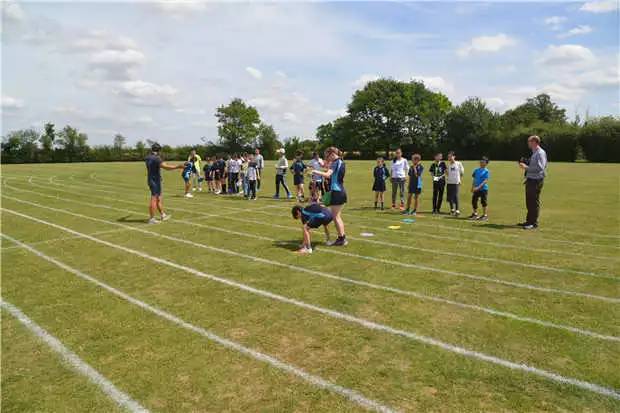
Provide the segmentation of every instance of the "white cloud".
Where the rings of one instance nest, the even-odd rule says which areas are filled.
[[[299,122],[298,116],[291,112],[284,112],[282,116],[282,118],[284,121],[296,123]]]
[[[128,98],[135,104],[149,106],[159,106],[173,103],[172,102],[172,98],[178,93],[177,89],[167,84],[161,85],[140,80],[131,80],[131,81],[120,82],[118,93]]]
[[[198,12],[202,12],[208,9],[207,1],[183,0],[166,0],[164,1],[159,1],[154,3],[156,9],[165,14],[174,18],[179,19],[191,16]]]
[[[25,14],[19,3],[15,1],[4,0],[0,2],[0,10],[2,19],[6,19],[8,21],[17,22],[22,22],[25,18]]]
[[[263,76],[261,71],[253,67],[249,66],[245,68],[246,72],[251,76],[256,79],[262,79]]]
[[[445,93],[450,93],[454,92],[454,85],[446,80],[442,77],[438,76],[420,76],[414,75],[411,79],[422,81],[426,87],[430,89],[435,91],[439,91]]]
[[[279,70],[275,72],[276,76],[280,78],[285,79],[287,78],[287,74],[283,71]]]
[[[578,26],[572,29],[571,29],[565,33],[558,35],[558,38],[564,38],[591,33],[593,30],[590,26],[586,25],[578,25]]]
[[[544,19],[544,24],[548,26],[552,30],[556,31],[561,29],[562,28],[562,24],[567,21],[567,18],[563,16],[552,16]]]
[[[466,57],[473,53],[495,53],[513,45],[516,44],[516,40],[503,33],[501,33],[494,36],[483,36],[472,38],[469,43],[463,46],[457,50],[457,54],[462,57]]]
[[[79,38],[71,43],[70,47],[77,51],[117,50],[123,51],[121,50],[137,49],[138,47],[135,41],[129,37],[116,35],[104,30],[92,30],[87,33],[79,36]]]
[[[612,12],[618,10],[619,4],[617,0],[604,0],[600,1],[593,1],[587,2],[582,5],[580,9],[582,11],[594,13],[603,13]]]
[[[18,110],[23,108],[24,104],[23,100],[19,99],[6,95],[2,95],[1,100],[1,108],[4,110]]]
[[[96,72],[103,74],[105,78],[112,80],[125,80],[134,78],[136,75],[136,69],[146,61],[145,55],[140,51],[131,49],[123,50],[109,50],[94,51],[89,58],[89,67]]]
[[[491,108],[491,109],[497,111],[501,111],[507,108],[507,104],[505,100],[499,97],[489,97],[481,99]]]
[[[539,64],[544,65],[561,66],[565,69],[576,69],[592,65],[596,60],[594,54],[587,48],[580,45],[568,44],[557,46],[551,45],[544,51],[542,56],[538,61]]]
[[[376,74],[363,74],[351,84],[357,88],[363,88],[367,83],[380,79],[380,76]]]

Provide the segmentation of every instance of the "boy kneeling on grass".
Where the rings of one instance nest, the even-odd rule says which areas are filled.
[[[302,224],[303,238],[303,242],[297,253],[302,254],[309,254],[313,252],[311,244],[311,236],[310,229],[320,228],[321,224],[324,228],[326,238],[326,242],[329,242],[330,235],[329,234],[328,225],[332,222],[333,218],[332,214],[329,208],[323,207],[317,203],[313,203],[305,207],[297,205],[292,208],[292,215],[294,219],[300,219]]]

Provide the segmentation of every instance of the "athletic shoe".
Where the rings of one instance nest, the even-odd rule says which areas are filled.
[[[196,190],[195,186],[193,189],[192,187],[192,192],[195,192]]]
[[[191,193],[187,193],[183,196],[185,196],[185,198],[193,198],[193,195]]]
[[[531,230],[539,228],[537,224],[526,224],[528,225],[524,225],[523,228],[525,230]]]
[[[417,215],[417,212],[415,210],[411,210],[408,215],[415,216]]]
[[[460,216],[461,212],[458,210],[455,211],[455,216],[458,216],[456,217]]]
[[[296,251],[296,253],[304,255],[307,254],[312,254],[313,251],[312,248],[310,248],[303,246],[305,247],[303,247]]]
[[[410,212],[410,210],[408,209],[404,210],[400,213],[403,215],[408,215]]]
[[[528,225],[528,223],[526,222],[520,222],[522,223],[518,223],[515,225],[522,227],[524,227]]]
[[[478,221],[488,221],[488,217],[485,213],[485,215],[483,215],[477,218]]]
[[[280,198],[279,195],[275,195],[271,198],[275,199],[279,199]]]
[[[215,191],[214,193],[217,195],[221,194],[221,191]]]
[[[339,237],[330,245],[335,246],[344,246],[348,245],[348,240],[347,242],[346,237]]]
[[[161,222],[156,219],[156,218],[153,217],[149,219],[147,223],[150,224],[158,224]]]
[[[161,221],[166,221],[170,219],[171,217],[171,215],[169,214],[162,214],[161,217]]]
[[[288,194],[287,197],[287,199],[291,199],[294,197],[290,194]]]
[[[472,213],[468,218],[468,219],[473,220],[479,219],[478,218],[478,214],[476,213]]]
[[[257,199],[257,197],[253,197],[252,199],[251,197],[251,200],[256,201]]]
[[[432,215],[434,215],[438,213],[436,210],[433,210],[432,213]]]
[[[457,213],[455,211],[453,208],[450,212],[450,215],[453,216]]]
[[[394,209],[396,209],[396,205],[394,204],[392,204],[391,208]]]
[[[203,190],[201,187],[197,190],[200,192],[204,191]]]

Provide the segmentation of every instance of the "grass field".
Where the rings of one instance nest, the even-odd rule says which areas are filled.
[[[177,171],[164,174],[164,199],[173,219],[160,225],[145,225],[148,194],[143,163],[28,165],[2,165],[2,407],[4,412],[117,411],[243,411],[247,412],[424,411],[558,411],[593,412],[620,411],[620,165],[551,163],[543,194],[541,229],[527,232],[512,226],[523,219],[523,189],[517,163],[491,162],[488,223],[430,215],[431,179],[425,178],[421,215],[407,225],[396,212],[372,210],[371,162],[348,161],[345,184],[350,198],[344,213],[349,245],[343,248],[323,246],[321,232],[316,232],[317,249],[311,257],[292,254],[301,237],[299,225],[290,218],[291,201],[274,201],[271,164],[258,202],[197,192],[195,199],[183,199],[181,177]],[[475,162],[465,162],[466,178],[461,193],[463,216],[470,213],[469,177]],[[57,353],[24,316],[58,340],[75,358]],[[363,238],[361,232],[373,232],[375,237]]]

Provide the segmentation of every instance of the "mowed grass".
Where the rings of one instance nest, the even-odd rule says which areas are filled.
[[[273,201],[273,163],[269,163],[258,202],[197,192],[194,199],[183,199],[180,172],[164,172],[164,200],[173,220],[156,226],[145,224],[148,194],[143,163],[35,165],[2,165],[2,233],[110,286],[196,326],[269,356],[398,411],[620,411],[620,274],[620,165],[551,163],[542,196],[541,229],[527,232],[513,226],[524,217],[522,174],[515,163],[491,162],[488,223],[430,215],[431,179],[425,176],[421,214],[408,225],[397,212],[372,210],[371,174],[374,162],[348,161],[345,184],[350,199],[343,214],[351,244],[343,248],[326,247],[321,232],[315,232],[316,251],[311,257],[292,254],[301,237],[299,225],[290,218],[291,201]],[[3,238],[2,249],[3,299],[16,306],[132,398],[151,411],[363,411],[365,405],[267,363],[224,346],[135,305]],[[4,411],[112,411],[118,407],[87,379],[74,372],[8,313],[2,312],[2,405]],[[465,162],[466,176],[461,191],[462,215],[470,214],[470,175],[477,162]],[[109,244],[83,238],[80,234],[90,235]],[[504,361],[528,367],[511,369]],[[553,378],[537,373],[542,370],[556,374]],[[581,381],[571,385],[556,377]]]

